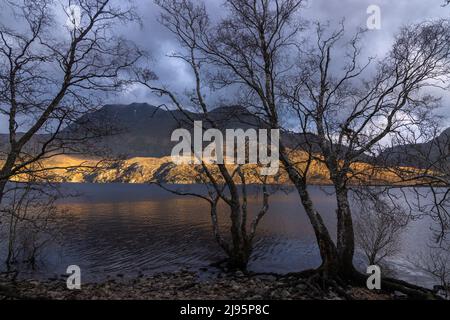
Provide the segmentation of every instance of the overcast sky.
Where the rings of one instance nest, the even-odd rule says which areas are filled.
[[[377,5],[381,11],[381,29],[368,32],[364,39],[365,53],[382,57],[389,50],[395,34],[401,26],[430,19],[443,18],[450,18],[450,7],[442,7],[444,0],[382,0],[378,1],[370,0],[309,0],[302,11],[301,16],[309,20],[318,20],[324,22],[328,21],[332,24],[336,24],[344,18],[348,33],[359,28],[366,28],[369,15],[366,11],[370,5]],[[162,81],[179,90],[190,87],[193,83],[191,74],[185,65],[179,61],[166,57],[168,53],[177,49],[177,45],[172,36],[160,26],[157,20],[159,13],[152,0],[140,0],[138,4],[144,20],[143,29],[135,28],[131,33],[133,40],[147,48],[154,58],[153,68]],[[147,90],[135,89],[120,97],[120,102],[127,103],[135,101],[151,103],[155,99]],[[206,2],[210,15],[217,16],[224,12],[222,0],[207,0]],[[444,113],[450,113],[450,94],[438,93],[444,95],[443,102],[447,106]]]
[[[346,27],[348,31],[361,27],[366,27],[368,17],[367,8],[371,5],[378,5],[381,10],[381,29],[371,31],[365,36],[364,45],[367,53],[381,57],[389,48],[392,42],[393,36],[398,30],[403,25],[430,19],[445,17],[450,18],[450,7],[442,7],[443,0],[309,0],[302,11],[302,16],[310,20],[329,21],[333,24],[338,22],[344,18]],[[192,78],[186,66],[179,61],[167,57],[168,52],[177,51],[177,46],[172,36],[157,22],[158,10],[151,0],[134,0],[143,19],[142,29],[138,26],[129,27],[125,30],[121,29],[117,32],[124,33],[132,40],[149,51],[153,58],[152,67],[162,82],[178,90],[182,90],[190,88],[192,84]],[[111,103],[154,102],[155,98],[146,90],[138,88],[134,88],[106,102]],[[207,0],[206,4],[211,15],[216,17],[223,13],[222,0]],[[0,10],[0,18],[2,22],[6,21],[14,28],[14,21]],[[450,115],[450,95],[445,95],[444,99],[447,110]],[[0,131],[4,133],[5,121],[0,118]]]

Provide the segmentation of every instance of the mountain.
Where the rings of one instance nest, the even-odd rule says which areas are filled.
[[[102,130],[104,134],[98,133],[101,137],[94,140],[97,147],[101,146],[107,149],[115,155],[123,155],[127,157],[161,157],[170,154],[172,144],[170,140],[172,131],[178,127],[178,123],[177,118],[183,119],[179,112],[175,112],[171,113],[147,104],[136,104],[127,105],[107,105],[95,112],[84,115],[73,124],[64,130],[63,134],[70,136],[84,135],[88,132],[92,132],[96,130]]]
[[[124,158],[143,157],[161,157],[170,156],[173,148],[178,142],[172,142],[171,138],[173,131],[180,128],[187,129],[193,134],[192,121],[202,121],[205,130],[211,127],[205,118],[212,119],[223,133],[227,129],[250,129],[267,128],[263,121],[243,107],[235,106],[220,107],[210,111],[206,116],[200,113],[190,112],[183,113],[177,110],[170,111],[144,103],[134,103],[129,105],[113,104],[107,105],[94,112],[83,115],[60,133],[61,137],[75,140],[84,139],[84,143],[78,145],[76,149],[89,156],[95,156],[106,153],[113,156],[119,156]],[[304,143],[306,136],[284,132],[281,137],[286,146],[291,147]],[[46,135],[35,135],[27,147],[35,149],[40,147],[39,141],[45,141]],[[5,151],[8,146],[8,134],[0,134],[0,152]],[[315,143],[316,139],[313,135],[308,135],[309,140]],[[84,137],[90,137],[87,141]]]
[[[435,168],[443,165],[448,166],[450,163],[450,127],[444,131],[436,138],[426,143],[408,144],[392,147],[386,150],[378,156],[378,161],[383,161],[392,166],[409,166],[421,168],[426,168],[430,166],[430,163],[436,163]]]
[[[192,121],[203,121],[204,130],[211,127],[205,118],[213,120],[221,131],[228,129],[241,129],[246,130],[252,128],[257,129],[266,127],[262,120],[243,107],[235,106],[220,107],[211,111],[206,115],[192,112],[170,111],[146,104],[135,103],[128,105],[107,105],[95,112],[83,116],[70,126],[64,130],[63,134],[71,137],[86,135],[86,132],[101,131],[109,134],[95,140],[95,145],[100,149],[104,148],[114,155],[120,155],[127,158],[138,157],[161,157],[170,156],[173,148],[178,142],[172,142],[171,137],[174,130],[179,128],[188,129],[193,135]],[[304,143],[307,136],[290,133],[282,133],[282,140],[289,148]],[[308,135],[308,139],[314,143],[314,135]]]
[[[135,103],[127,105],[115,104],[107,105],[94,112],[84,115],[62,131],[61,135],[71,138],[87,136],[100,136],[90,140],[82,149],[86,156],[98,156],[106,153],[111,156],[129,159],[133,158],[146,157],[158,158],[170,156],[173,148],[178,142],[172,142],[171,137],[174,130],[180,128],[188,129],[192,134],[192,123],[189,119],[203,122],[206,131],[209,127],[205,115],[193,112],[183,113],[177,110],[170,111],[144,103]],[[386,150],[375,159],[364,155],[360,160],[364,162],[374,163],[383,161],[392,166],[398,165],[420,167],[426,166],[430,160],[437,160],[442,149],[448,150],[450,145],[450,127],[437,138],[427,143],[406,145],[391,148]],[[215,122],[222,131],[226,129],[234,129],[265,128],[266,126],[261,119],[244,108],[239,106],[227,106],[217,108],[209,112],[207,117]],[[308,141],[312,146],[313,152],[319,152],[318,139],[314,134],[299,134],[291,132],[281,132],[281,140],[287,148],[298,149]],[[45,141],[45,135],[37,135],[29,145],[28,148],[36,148],[41,140]],[[6,151],[8,135],[0,135],[0,152]]]
[[[170,141],[174,129],[183,128],[192,132],[191,122],[187,119],[202,121],[206,130],[208,125],[203,114],[191,112],[185,114],[179,111],[167,111],[148,104],[135,103],[128,105],[107,105],[92,113],[86,114],[61,132],[62,137],[75,138],[99,134],[98,138],[90,139],[87,145],[83,144],[83,152],[77,156],[66,154],[45,160],[43,165],[50,168],[62,168],[48,171],[53,181],[68,182],[92,182],[99,183],[112,182],[135,183],[147,183],[155,180],[181,184],[198,183],[200,178],[195,167],[188,165],[176,165],[171,161],[170,153],[177,142]],[[371,178],[370,183],[395,183],[398,178],[388,170],[380,170],[371,165],[381,161],[388,160],[392,166],[400,164],[414,167],[424,165],[420,160],[422,154],[430,154],[437,159],[439,147],[450,147],[450,128],[438,138],[427,143],[391,148],[376,158],[362,157],[360,162],[353,165],[351,170],[362,173],[354,175],[361,179],[367,172],[380,171]],[[206,117],[215,121],[221,130],[233,129],[266,128],[265,124],[256,116],[238,105],[213,109]],[[307,141],[311,144],[314,152],[319,152],[317,135],[311,134],[300,134],[289,132],[281,132],[281,138],[286,147],[297,150],[289,156],[301,166],[305,164],[308,157],[307,152],[298,148]],[[309,184],[329,184],[329,174],[323,163],[313,161],[309,174]],[[116,160],[102,164],[102,170],[91,170],[83,166],[97,167],[99,158],[104,159],[102,152],[106,153]],[[46,135],[36,135],[28,148],[37,148],[45,139]],[[7,145],[8,135],[0,135],[0,153]],[[274,183],[288,183],[288,179],[283,171]],[[249,174],[246,181],[256,183],[254,175]],[[248,166],[248,172],[253,172],[254,168]],[[22,181],[23,177],[17,177],[18,181]]]
[[[59,155],[42,161],[42,165],[50,169],[41,174],[48,181],[70,183],[123,183],[142,184],[156,182],[172,184],[203,184],[206,178],[201,173],[202,167],[199,165],[195,166],[188,164],[174,164],[170,156],[157,158],[149,157],[139,157],[106,162],[86,157],[78,157],[66,155]],[[352,170],[355,174],[350,183],[360,183],[366,179],[367,183],[384,185],[388,183],[402,184],[397,175],[389,170],[378,169],[366,163],[357,163],[352,166]],[[315,160],[310,164],[308,175],[308,183],[314,185],[327,185],[331,184],[328,170],[322,162]],[[256,165],[243,165],[242,172],[245,176],[246,183],[253,184],[261,183],[260,177],[255,175]],[[291,183],[286,171],[280,168],[278,174],[268,177],[267,183],[287,185]],[[298,164],[300,169],[304,171],[308,157],[306,152],[298,151],[290,154],[292,161]],[[217,181],[222,181],[223,178],[211,164],[210,169]],[[14,181],[27,181],[28,176],[14,176]],[[235,174],[234,178],[237,185],[242,183],[239,176]],[[232,165],[226,165],[232,172],[236,167]]]

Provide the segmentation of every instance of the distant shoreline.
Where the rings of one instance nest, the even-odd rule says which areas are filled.
[[[106,185],[124,185],[145,186],[143,185],[152,186],[158,186],[157,184],[149,182],[77,182],[65,181],[63,182],[51,182],[52,184],[61,185],[95,185],[99,186]],[[405,185],[378,184],[355,185],[349,184],[350,188],[359,186],[364,187],[382,187],[395,189],[408,188],[416,188],[425,189],[430,188],[430,186],[424,185],[405,184]],[[163,183],[164,185],[181,186],[185,187],[194,186],[201,186],[204,184],[194,183],[176,183],[166,182],[168,183]],[[306,186],[313,187],[332,187],[335,186],[331,183],[310,183]],[[267,186],[272,187],[288,187],[294,189],[296,187],[292,184],[267,184]],[[250,183],[245,186],[253,187],[257,187],[263,185],[255,183],[251,184]],[[445,188],[449,188],[450,185],[440,185],[442,186],[432,185],[435,187]],[[11,181],[11,183],[17,183],[22,184],[26,182]],[[42,182],[42,184],[50,184],[47,182]],[[243,184],[236,183],[238,186]]]

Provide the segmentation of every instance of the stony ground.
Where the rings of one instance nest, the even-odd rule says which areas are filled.
[[[29,299],[86,300],[110,299],[117,300],[134,300],[138,299],[151,300],[217,300],[221,299],[242,300],[269,300],[273,299],[294,300],[312,300],[316,299],[333,300],[355,299],[372,300],[402,298],[398,296],[376,293],[363,288],[341,288],[331,291],[320,290],[306,280],[293,276],[279,277],[268,275],[246,276],[239,273],[231,275],[220,276],[207,280],[201,280],[195,272],[182,271],[177,273],[167,274],[163,273],[150,277],[142,277],[131,280],[112,280],[97,284],[83,284],[81,290],[71,291],[66,288],[65,280],[32,281],[34,280],[13,282],[8,277],[0,276],[0,299],[22,298]]]

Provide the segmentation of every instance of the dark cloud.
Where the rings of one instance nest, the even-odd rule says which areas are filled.
[[[311,0],[306,2],[301,14],[301,18],[312,21],[330,22],[330,26],[337,25],[343,18],[349,35],[359,28],[365,28],[368,19],[367,8],[371,5],[378,5],[381,10],[381,29],[368,32],[365,36],[363,42],[364,48],[367,55],[381,57],[389,50],[395,34],[401,26],[426,20],[440,18],[450,17],[450,7],[442,8],[443,0],[398,0],[394,1],[388,0]],[[169,84],[173,88],[180,91],[191,88],[193,83],[191,75],[185,64],[165,56],[170,52],[177,49],[177,45],[172,35],[157,23],[158,9],[151,0],[141,0],[138,4],[144,24],[142,29],[134,28],[130,34],[132,39],[151,52],[153,59],[152,67],[163,83]],[[120,97],[120,102],[145,101],[154,101],[154,97],[144,89],[135,88]],[[210,14],[214,17],[219,16],[225,12],[221,0],[208,0],[206,3]],[[450,98],[445,98],[448,103],[450,109]]]
[[[442,7],[443,0],[377,0],[311,0],[306,2],[301,14],[301,18],[313,21],[318,20],[324,22],[329,21],[331,25],[336,24],[343,19],[345,19],[346,30],[350,33],[358,28],[365,27],[368,16],[366,12],[369,5],[378,5],[381,10],[381,29],[368,32],[364,39],[364,47],[367,54],[382,57],[390,47],[393,37],[400,27],[407,24],[419,22],[424,20],[450,17],[450,7]],[[177,44],[172,35],[159,24],[157,20],[159,14],[157,6],[150,0],[134,0],[142,17],[143,26],[117,26],[117,32],[125,36],[150,52],[152,59],[149,63],[151,67],[159,77],[161,82],[180,92],[191,89],[193,84],[193,79],[186,65],[179,61],[167,57],[167,54],[178,49]],[[117,96],[109,98],[110,103],[118,102],[122,103],[141,102],[156,103],[155,97],[146,89],[135,87]],[[224,13],[223,0],[207,0],[206,4],[213,19]],[[14,28],[14,21],[3,12],[0,16],[2,22]],[[449,106],[446,111],[450,111],[450,96],[444,93],[444,102]],[[5,120],[1,120],[0,130],[5,129]]]

